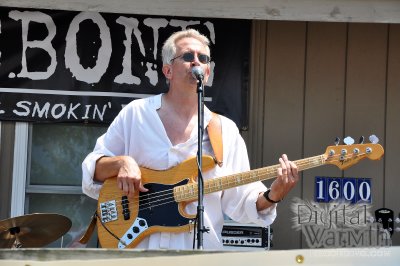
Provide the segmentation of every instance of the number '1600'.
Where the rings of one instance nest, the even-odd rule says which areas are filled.
[[[371,178],[343,178],[321,177],[316,176],[315,181],[315,201],[318,202],[345,201],[353,203],[362,202],[367,203],[371,203]]]

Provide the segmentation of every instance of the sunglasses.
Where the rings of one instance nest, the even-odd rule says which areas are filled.
[[[187,52],[180,55],[175,57],[176,58],[171,59],[171,64],[175,59],[179,58],[181,58],[186,62],[193,62],[195,59],[195,54],[192,52]],[[210,62],[210,58],[208,55],[204,54],[198,54],[198,60],[203,64],[207,64]]]

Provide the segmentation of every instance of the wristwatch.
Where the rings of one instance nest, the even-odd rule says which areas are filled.
[[[282,200],[275,201],[269,198],[269,194],[271,190],[269,189],[263,193],[263,195],[267,201],[271,202],[269,203],[275,203],[273,204],[278,203]]]

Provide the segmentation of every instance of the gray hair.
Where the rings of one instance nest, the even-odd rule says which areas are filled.
[[[172,59],[176,56],[176,42],[183,38],[194,38],[200,41],[205,47],[208,55],[210,56],[209,39],[204,35],[198,32],[197,30],[193,29],[186,29],[188,30],[184,30],[173,33],[165,42],[162,48],[162,58],[163,64],[170,64]]]

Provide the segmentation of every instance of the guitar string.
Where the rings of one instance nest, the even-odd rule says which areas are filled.
[[[139,196],[139,204],[140,204],[141,199],[149,202],[147,203],[141,203],[141,207],[151,204],[151,207],[143,208],[142,209],[152,208],[155,207],[173,202],[176,200],[165,202],[157,205],[153,204],[161,201],[173,199],[173,189],[169,189],[161,191],[155,192]],[[263,169],[261,176],[259,174],[255,176],[257,178],[265,176],[275,172],[277,170],[274,168],[272,169]],[[298,162],[297,165],[300,167],[305,165],[309,165],[309,162],[305,159]],[[324,160],[327,161],[333,161],[338,160],[332,157],[340,157],[343,155],[334,155]],[[247,177],[240,179],[243,181],[251,181],[255,179],[254,176],[250,176],[248,179]],[[230,185],[238,183],[234,181],[232,182],[228,180],[228,181],[224,184],[229,186]],[[188,194],[189,196],[193,194],[193,191],[182,194],[185,198]],[[214,186],[210,185],[208,189],[215,189],[221,186]],[[344,157],[344,159],[353,156],[353,154],[349,154]],[[156,200],[153,199],[160,198],[160,197],[164,197],[163,198]],[[134,200],[138,199],[137,195]],[[163,194],[159,195],[154,196],[156,194]],[[362,153],[357,155],[363,155]],[[122,202],[117,200],[116,202]],[[215,183],[214,181],[210,183]],[[142,198],[146,197],[146,199]],[[215,179],[212,180],[215,181]],[[260,168],[259,171],[260,173]],[[231,175],[234,176],[236,175]]]
[[[135,196],[132,200],[137,200],[139,197],[139,204],[142,209],[148,209],[156,207],[175,202],[173,194],[173,188],[160,191],[154,192],[139,196]],[[246,181],[251,181],[264,176],[275,173],[277,166],[272,168],[268,167],[258,169],[258,172],[262,172],[261,174],[257,174],[255,179],[253,176],[247,177],[240,179]],[[296,163],[298,167],[305,166],[310,164],[307,159],[303,159]],[[325,161],[335,161],[340,162],[341,160],[333,157],[341,157],[344,155],[334,155],[325,159]],[[193,188],[191,192],[182,193],[184,198],[193,194]],[[228,180],[225,185],[229,186],[238,182]],[[209,189],[216,189],[221,187],[213,184],[209,186]],[[345,160],[354,155],[353,153],[344,156]],[[360,153],[356,156],[364,155],[367,153]],[[218,179],[222,180],[220,176],[219,178],[211,179],[213,181]],[[118,203],[117,208],[122,208],[122,206]],[[122,202],[122,200],[116,200],[116,203]],[[161,202],[163,203],[153,204],[161,201]],[[152,205],[148,207],[143,207],[147,205]],[[148,201],[147,203],[143,203],[143,201]],[[162,201],[170,200],[166,202],[162,202]],[[242,174],[249,173],[250,172],[246,172]],[[238,174],[236,174],[230,176],[234,176]],[[197,183],[191,183],[195,185]],[[255,169],[251,171],[256,171]],[[224,178],[228,177],[226,175]],[[216,182],[209,182],[214,183]]]

